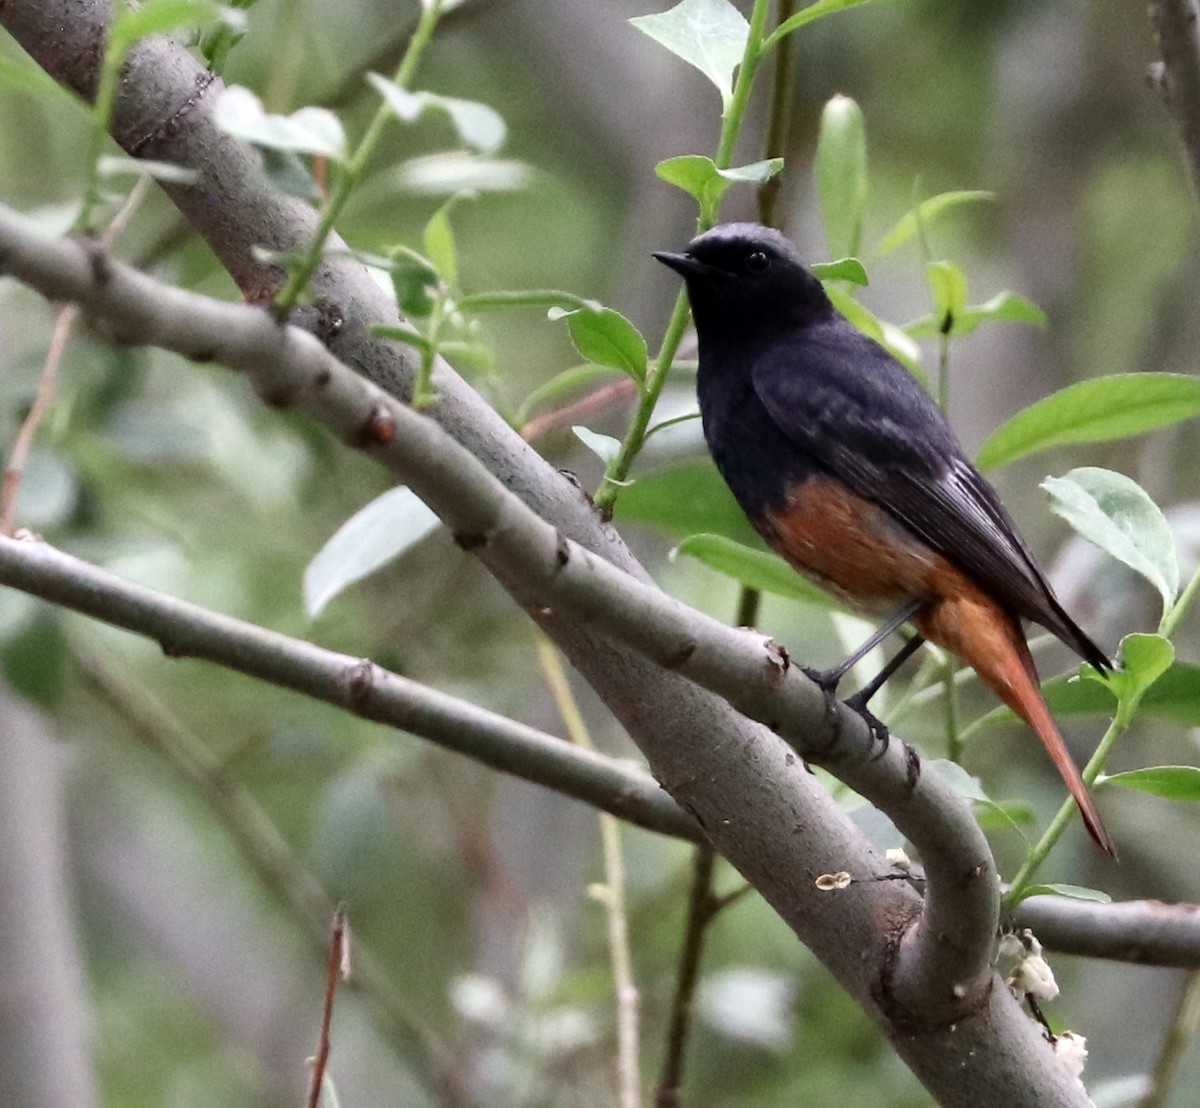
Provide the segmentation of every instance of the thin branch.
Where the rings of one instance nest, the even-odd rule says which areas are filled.
[[[325,1079],[331,1048],[330,1032],[337,982],[349,975],[343,971],[348,964],[349,935],[345,905],[338,905],[334,915],[326,971],[326,984],[320,1033],[317,1052],[312,1061],[307,1108],[318,1108]]]
[[[385,670],[368,661],[340,654],[199,607],[123,580],[41,542],[0,538],[0,582],[156,640],[168,656],[201,658],[334,705],[360,717],[408,731],[495,768],[562,792],[652,830],[698,841],[703,837],[694,821],[678,808],[645,771],[588,751]]]
[[[1200,967],[1200,905],[1172,905],[1150,900],[1102,903],[1057,896],[1034,896],[1021,902],[1012,917],[1018,927],[1031,929],[1045,948],[1063,953],[1151,966]]]
[[[1161,58],[1151,69],[1151,79],[1162,95],[1180,130],[1194,184],[1200,188],[1200,31],[1195,0],[1151,0],[1148,10]]]
[[[655,1095],[655,1108],[677,1108],[680,1103],[685,1049],[690,1027],[695,992],[707,928],[721,905],[713,892],[714,853],[709,846],[699,845],[693,855],[693,869],[686,927],[671,1010],[663,1068]]]
[[[608,924],[609,951],[613,969],[617,1016],[617,1103],[620,1108],[639,1108],[641,1101],[641,1082],[639,1056],[639,995],[633,973],[627,918],[625,872],[618,820],[605,811],[599,814],[605,872],[605,885],[594,890],[604,907]],[[537,641],[538,656],[545,677],[572,742],[589,751],[593,749],[590,735],[555,647],[548,639],[539,634]]]
[[[886,813],[920,851],[928,881],[924,905],[912,903],[912,926],[902,929],[882,987],[896,1011],[940,1022],[973,1009],[990,988],[991,945],[998,909],[998,881],[987,843],[961,797],[936,775],[923,774],[916,751],[896,740],[880,755],[863,718],[846,708],[829,711],[821,690],[789,663],[786,653],[758,635],[737,631],[674,600],[574,543],[534,513],[434,422],[395,401],[340,364],[312,335],[277,323],[263,310],[218,301],[161,284],[69,240],[47,241],[0,208],[0,265],[53,298],[77,300],[128,341],[153,341],[188,357],[218,362],[244,373],[269,403],[310,413],[345,442],[366,452],[402,479],[445,521],[461,546],[473,552],[537,619],[549,628],[563,612],[720,695],[741,713],[767,725],[809,760],[824,766]],[[366,666],[342,702],[373,701],[375,669]]]

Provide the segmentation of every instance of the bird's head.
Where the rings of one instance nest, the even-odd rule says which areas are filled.
[[[653,257],[684,276],[700,340],[721,335],[732,338],[785,331],[823,317],[832,309],[819,281],[802,263],[793,245],[778,231],[753,223],[722,224],[693,239],[682,253],[655,252]]]

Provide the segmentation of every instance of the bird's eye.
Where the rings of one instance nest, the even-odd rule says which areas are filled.
[[[761,273],[770,267],[771,260],[766,252],[758,250],[749,254],[746,260],[746,267],[749,272],[754,273]]]

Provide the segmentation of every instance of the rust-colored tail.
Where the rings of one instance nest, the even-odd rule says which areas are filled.
[[[1038,676],[1020,624],[981,593],[958,594],[917,615],[915,622],[924,637],[948,649],[972,667],[997,696],[1032,728],[1044,746],[1078,806],[1088,832],[1103,851],[1116,858],[1116,848],[1102,820],[1040,692]]]

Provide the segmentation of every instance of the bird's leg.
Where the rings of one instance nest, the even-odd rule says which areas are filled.
[[[871,732],[873,740],[878,739],[881,745],[879,752],[874,757],[881,757],[887,750],[890,734],[885,724],[869,711],[867,706],[870,700],[886,682],[924,643],[924,638],[918,634],[910,638],[884,667],[879,674],[860,690],[846,699],[845,704],[860,715],[866,722]]]
[[[832,718],[836,711],[836,690],[844,675],[872,650],[884,641],[915,614],[922,602],[914,600],[905,606],[878,628],[852,653],[832,668],[822,671],[802,666],[802,671],[821,688],[825,698],[828,711]],[[879,738],[885,751],[888,735],[886,727],[866,709],[866,705],[870,698],[924,640],[918,636],[909,642],[872,682],[845,703],[865,719],[873,736]]]

